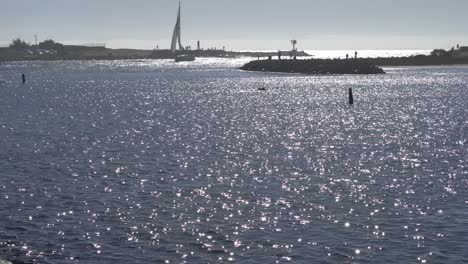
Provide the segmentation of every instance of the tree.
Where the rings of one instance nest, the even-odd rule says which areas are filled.
[[[31,44],[24,41],[20,38],[19,37],[15,39],[14,39],[10,45],[9,44],[9,48],[17,50],[25,50],[30,48],[31,46]]]
[[[293,46],[293,49],[291,50],[295,51],[296,49],[297,40],[292,40],[290,41]]]
[[[63,48],[64,45],[60,43],[53,41],[55,40],[50,39],[43,41],[38,44],[39,48],[43,49],[56,50]]]
[[[42,42],[41,42],[38,44],[39,48],[44,49],[54,49],[56,44],[53,40],[49,39],[50,40],[46,40]]]
[[[430,55],[433,56],[447,56],[448,52],[446,50],[442,49],[436,49],[432,51]]]

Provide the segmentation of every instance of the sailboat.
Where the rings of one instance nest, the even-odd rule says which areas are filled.
[[[171,52],[176,55],[176,47],[178,43],[180,51],[181,50],[185,50],[184,49],[181,43],[181,8],[180,3],[179,1],[179,6],[177,20],[174,30],[172,39],[171,48]],[[195,57],[191,55],[187,55],[179,54],[175,56],[175,60],[176,62],[187,61],[194,61]]]

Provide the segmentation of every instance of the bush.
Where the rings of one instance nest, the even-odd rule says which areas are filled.
[[[434,49],[431,53],[430,55],[433,56],[445,56],[447,55],[447,51],[443,49]]]
[[[25,50],[30,48],[31,46],[31,44],[24,41],[20,38],[19,37],[15,39],[14,39],[10,45],[9,44],[9,48],[17,50]]]

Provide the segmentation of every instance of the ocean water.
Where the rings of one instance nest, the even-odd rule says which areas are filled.
[[[236,69],[247,59],[201,59],[193,63],[176,64],[170,61],[87,61],[2,63],[0,69],[5,83],[0,84],[0,258],[16,263],[468,263],[468,152],[468,66],[386,68],[387,75],[361,76],[338,75],[314,76],[242,72]],[[347,104],[347,89],[352,87],[356,98],[353,107]],[[20,73],[25,73],[28,81],[21,85]]]

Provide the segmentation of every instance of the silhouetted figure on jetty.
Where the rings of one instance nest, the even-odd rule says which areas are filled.
[[[281,60],[281,51],[278,51],[278,60]]]
[[[350,59],[349,58],[349,54],[346,54],[346,60]]]
[[[355,59],[357,59],[358,53],[359,52],[355,51]]]

